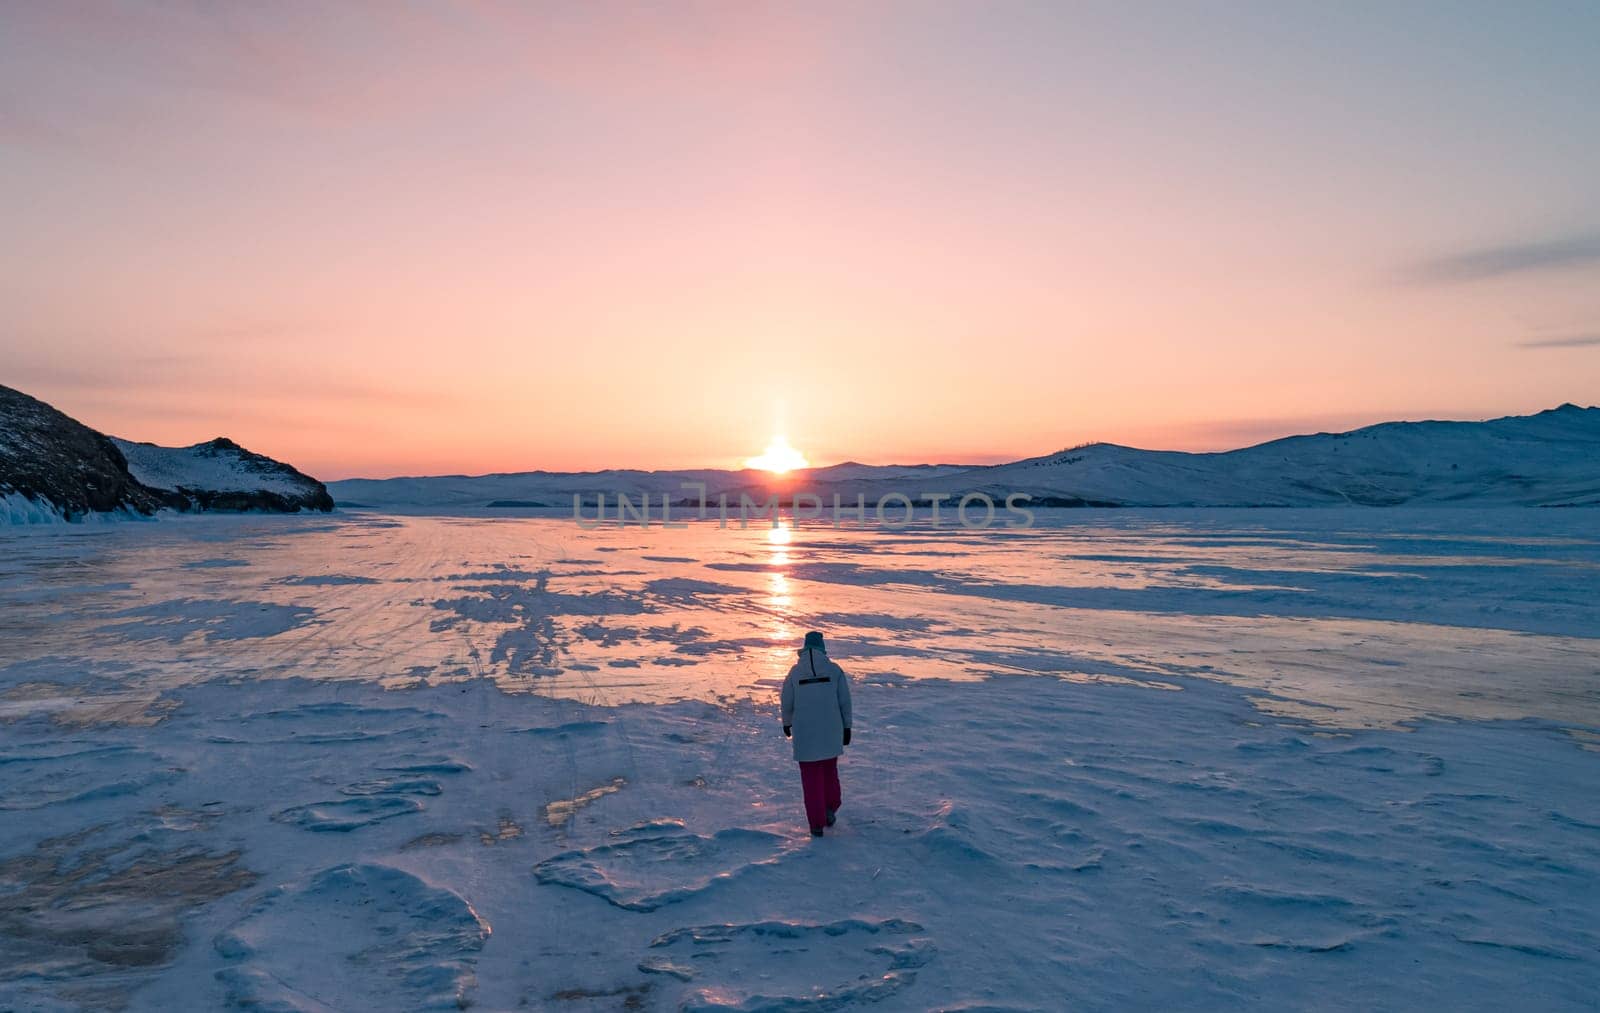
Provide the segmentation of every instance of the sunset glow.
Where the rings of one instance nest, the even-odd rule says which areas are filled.
[[[1600,8],[1389,4],[1378,19],[1336,4],[1251,11],[1249,5],[719,4],[692,14],[673,4],[480,5],[10,3],[0,13],[0,215],[10,256],[0,277],[0,378],[113,435],[174,445],[227,436],[325,479],[549,469],[736,467],[751,452],[750,425],[787,399],[789,432],[817,464],[1009,461],[1095,440],[1166,449],[1210,450],[1393,419],[1494,417],[1591,399],[1600,386],[1600,187],[1600,61],[1593,60]]]
[[[789,443],[785,436],[779,435],[774,437],[762,454],[746,459],[743,466],[747,468],[768,471],[776,474],[785,474],[791,471],[808,467],[809,463],[806,457]]]

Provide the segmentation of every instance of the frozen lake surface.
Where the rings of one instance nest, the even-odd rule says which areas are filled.
[[[151,522],[4,530],[0,538],[0,1008],[395,1008],[708,1009],[1049,1009],[1159,1004],[1592,1009],[1600,978],[1600,526],[1593,510],[1042,511],[1037,528],[580,528],[568,518],[511,516],[180,517]],[[808,628],[821,628],[856,685],[857,737],[841,765],[846,799],[839,825],[819,842],[805,834],[794,767],[776,725],[775,690]]]

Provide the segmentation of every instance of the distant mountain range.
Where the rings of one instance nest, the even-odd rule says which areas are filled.
[[[224,438],[184,448],[169,448],[106,437],[47,404],[11,388],[0,386],[0,524],[82,519],[107,514],[149,515],[162,508],[183,511],[332,511],[334,504],[324,485],[287,465],[251,452]]]
[[[815,495],[830,510],[835,495],[846,506],[900,496],[922,503],[924,495],[944,497],[950,506],[967,494],[982,493],[1002,508],[1008,495],[1027,496],[1029,507],[1211,507],[1443,504],[1550,506],[1600,506],[1600,408],[1568,404],[1535,414],[1475,422],[1389,422],[1347,432],[1296,436],[1218,454],[1152,451],[1099,442],[1007,464],[875,466],[853,462],[777,475],[751,470],[544,472],[337,481],[325,485],[285,464],[251,452],[224,438],[179,449],[106,437],[26,394],[0,386],[0,524],[158,511],[326,511],[341,506],[415,511],[538,508],[572,511],[574,495],[582,496],[591,516],[596,497],[603,493],[614,511],[619,494],[636,503],[647,494],[657,512],[664,496],[680,509],[699,502],[699,485],[712,507],[725,495],[735,513],[742,496],[762,504],[776,494],[787,508],[796,493]]]
[[[1001,502],[1013,492],[1031,496],[1033,506],[1285,506],[1448,504],[1551,506],[1600,505],[1600,408],[1565,405],[1535,414],[1475,422],[1439,421],[1383,423],[1348,432],[1295,436],[1219,454],[1151,451],[1098,442],[1036,458],[989,466],[934,465],[873,466],[850,463],[775,476],[752,470],[550,472],[336,481],[328,488],[342,505],[389,509],[449,509],[543,507],[571,510],[575,493],[592,506],[596,495],[667,498],[676,503],[698,500],[698,490],[684,490],[684,483],[703,483],[712,502],[724,494],[736,507],[741,494],[762,501],[777,492],[786,504],[795,490],[815,494],[830,508],[835,493],[848,505],[864,495],[870,505],[895,492],[918,500],[923,493],[957,498],[976,491]]]

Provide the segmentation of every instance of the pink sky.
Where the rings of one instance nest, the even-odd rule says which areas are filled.
[[[628,8],[612,5],[0,5],[0,379],[115,435],[178,445],[224,434],[325,478],[450,472],[735,465],[781,431],[814,461],[982,461],[1031,455],[1094,439],[1178,449],[1221,449],[1295,432],[1427,416],[1478,418],[1600,399],[1600,126],[1592,12],[1447,4],[1342,11],[1319,5],[1142,8],[1021,4],[723,4]]]

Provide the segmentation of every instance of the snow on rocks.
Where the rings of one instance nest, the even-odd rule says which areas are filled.
[[[67,519],[62,510],[48,500],[31,498],[23,493],[13,491],[0,494],[0,526],[34,524],[65,523]]]
[[[326,511],[334,508],[325,486],[288,465],[251,452],[222,437],[188,447],[170,448],[118,439],[113,440],[126,459],[130,473],[142,485],[189,501],[195,508],[205,510],[267,510],[292,513],[302,509]]]
[[[160,509],[295,512],[303,510],[330,511],[334,505],[324,486],[290,466],[244,449],[224,438],[185,448],[165,448],[106,437],[47,404],[11,388],[0,386],[0,527],[95,518],[148,516]]]
[[[0,521],[8,523],[37,523],[57,517],[73,520],[102,513],[150,513],[160,505],[158,496],[129,476],[125,460],[113,441],[47,404],[11,388],[0,386],[0,503]]]

